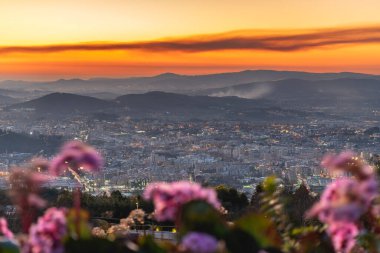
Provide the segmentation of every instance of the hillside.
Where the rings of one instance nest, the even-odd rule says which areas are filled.
[[[100,111],[107,109],[116,107],[117,105],[115,103],[91,97],[79,95],[63,93],[54,93],[35,99],[23,103],[15,104],[6,108],[11,110],[20,109],[32,109],[38,113],[64,114],[77,113],[84,113]]]
[[[95,78],[86,80],[80,79],[64,79],[48,82],[4,81],[0,83],[0,88],[6,89],[27,90],[35,92],[38,91],[45,91],[71,93],[83,94],[87,95],[104,93],[108,94],[124,94],[143,93],[151,91],[161,91],[179,93],[187,93],[201,90],[228,87],[244,83],[259,82],[270,82],[285,79],[324,80],[330,80],[340,78],[380,79],[380,77],[375,75],[345,72],[339,73],[315,73],[292,71],[254,70],[247,70],[245,71],[213,74],[201,75],[180,75],[172,73],[165,73],[160,75],[148,77],[141,77],[121,78],[117,79],[111,78]]]

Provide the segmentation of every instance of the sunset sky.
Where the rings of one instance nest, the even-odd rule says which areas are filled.
[[[60,78],[121,77],[159,74],[163,72],[173,72],[183,74],[211,73],[252,69],[301,70],[317,72],[325,72],[350,71],[380,74],[380,1],[376,0],[231,0],[80,0],[0,0],[0,79],[48,80]]]

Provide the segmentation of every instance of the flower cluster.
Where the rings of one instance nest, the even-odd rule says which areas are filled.
[[[66,221],[66,209],[51,208],[46,211],[44,215],[38,219],[37,223],[32,225],[29,232],[29,237],[24,249],[24,253],[59,253],[63,252],[62,239],[66,236],[67,232]]]
[[[60,175],[63,171],[67,169],[71,169],[77,172],[81,169],[91,172],[98,172],[101,168],[103,164],[103,160],[100,154],[93,148],[81,142],[77,141],[70,141],[63,146],[60,153],[55,157],[52,160],[49,167],[50,173],[54,175]]]
[[[369,178],[373,176],[373,168],[367,164],[359,157],[352,151],[344,151],[337,155],[331,154],[326,155],[323,159],[321,163],[322,166],[332,171],[341,171],[350,173],[359,179],[362,180]]]
[[[9,178],[10,186],[10,196],[18,211],[20,215],[21,219],[22,231],[26,234],[29,228],[35,217],[37,209],[45,208],[46,202],[44,199],[40,197],[40,191],[43,184],[47,182],[47,177],[44,175],[33,171],[29,169],[14,168],[12,171]]]
[[[0,218],[0,233],[8,239],[12,239],[14,238],[14,234],[9,230],[7,220],[4,218]]]
[[[216,252],[218,245],[218,241],[212,236],[204,233],[196,232],[191,232],[186,235],[182,240],[180,247],[181,247],[188,252],[195,253],[212,253]]]
[[[11,187],[10,195],[15,204],[21,209],[25,210],[31,207],[41,208],[45,206],[45,202],[39,195],[40,189],[43,184],[47,181],[47,177],[42,174],[27,170],[17,168],[12,170],[9,180]]]
[[[221,206],[216,193],[213,189],[203,188],[198,184],[185,181],[179,181],[181,182],[165,183],[155,183],[148,185],[144,193],[144,198],[147,200],[151,200],[154,202],[155,210],[155,218],[159,221],[163,221],[168,220],[175,221],[178,215],[178,213],[182,205],[188,202],[195,200],[201,200],[206,202],[213,206],[215,209],[219,209]]]
[[[106,232],[101,228],[99,227],[94,227],[91,232],[91,233],[94,237],[101,238],[106,238],[107,236]]]
[[[129,217],[121,219],[120,220],[120,224],[128,228],[133,227],[131,226],[135,225],[135,222],[133,218]]]
[[[320,199],[307,214],[309,217],[316,216],[328,226],[327,232],[331,236],[333,244],[337,252],[350,252],[355,245],[355,238],[359,233],[359,218],[369,211],[374,200],[378,195],[378,184],[370,166],[365,163],[351,152],[344,152],[338,155],[329,155],[324,158],[321,165],[331,170],[336,170],[348,172],[356,177],[350,178],[345,177],[337,179],[327,186]]]
[[[132,220],[134,224],[144,224],[145,212],[141,209],[136,209],[131,211],[127,219],[128,221]]]

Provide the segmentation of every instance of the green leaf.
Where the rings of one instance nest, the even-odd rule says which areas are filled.
[[[259,214],[253,213],[255,214],[250,214],[242,218],[235,222],[236,227],[247,233],[251,236],[256,239],[262,248],[271,247],[281,247],[281,238],[277,231],[275,226],[273,222],[268,218],[263,215],[265,214]]]
[[[148,236],[141,238],[139,242],[140,247],[138,251],[138,253],[167,253],[167,251],[157,243],[154,241],[153,237],[149,236]]]
[[[304,227],[294,228],[291,232],[292,237],[297,240],[297,253],[333,253],[335,252],[330,240],[326,233],[325,233],[323,228],[315,226]]]
[[[195,231],[207,233],[212,235],[218,238],[223,238],[227,232],[227,225],[221,216],[220,212],[213,207],[209,204],[203,201],[192,201],[183,206],[180,214],[179,221],[179,233],[181,237],[191,231]]]
[[[228,252],[233,253],[256,253],[261,249],[262,249],[257,241],[250,234],[243,230],[235,227],[236,228],[231,229],[225,239],[226,245]]]
[[[67,217],[67,221],[68,233],[70,237],[77,239],[81,238],[82,239],[90,239],[91,237],[91,231],[88,222],[89,217],[89,213],[86,211],[82,209],[79,212],[75,209],[70,209],[68,214]]]
[[[3,238],[1,238],[0,241],[0,252],[3,253],[19,253],[20,251],[19,247],[13,242],[7,239]]]
[[[86,252],[97,253],[103,253],[107,252],[118,253],[132,253],[133,251],[127,249],[123,243],[118,243],[109,241],[105,239],[96,238],[86,239],[82,239],[76,240],[71,238],[66,241],[65,246],[65,253],[82,253]]]
[[[265,192],[272,193],[276,192],[277,188],[276,177],[272,176],[265,178],[265,180],[263,182],[263,189]]]

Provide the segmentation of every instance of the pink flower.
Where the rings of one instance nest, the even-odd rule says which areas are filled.
[[[352,250],[356,243],[356,238],[359,233],[358,225],[361,216],[367,213],[376,213],[378,209],[372,207],[373,202],[378,196],[378,183],[371,167],[362,161],[359,157],[355,157],[352,152],[344,152],[336,156],[328,155],[321,164],[330,169],[336,169],[349,172],[356,176],[355,178],[344,178],[338,179],[329,184],[323,193],[319,201],[308,211],[307,216],[318,216],[319,220],[327,224],[327,232],[331,238],[336,251],[342,253],[348,253]]]
[[[8,239],[12,239],[14,238],[14,234],[9,230],[7,220],[4,218],[0,218],[0,231],[3,235],[4,236]]]
[[[339,155],[335,155],[329,154],[324,157],[321,163],[322,166],[331,169],[345,169],[348,163],[352,162],[353,158],[355,157],[355,153],[354,153],[350,151],[343,151],[345,152],[341,152]]]
[[[44,199],[40,198],[39,193],[43,184],[47,182],[48,179],[45,175],[28,170],[18,169],[17,168],[12,170],[9,180],[11,187],[10,195],[16,204],[22,209],[26,209],[30,207],[35,207],[39,208],[44,207]]]
[[[368,203],[368,196],[362,194],[360,190],[360,185],[357,180],[346,178],[342,178],[336,180],[329,184],[323,193],[321,197],[319,202],[315,204],[312,208],[307,214],[308,217],[317,216],[323,222],[340,221],[345,220],[350,221],[354,221],[360,217],[365,211],[369,207],[364,204]]]
[[[195,232],[191,232],[184,237],[181,243],[181,247],[182,247],[186,250],[193,253],[212,253],[216,252],[218,244],[218,241],[212,236],[205,233]]]
[[[44,215],[38,219],[37,223],[32,225],[30,228],[28,241],[24,250],[25,253],[63,253],[63,249],[62,240],[67,233],[66,222],[66,209],[51,208],[46,211]]]
[[[27,233],[36,213],[36,209],[43,208],[46,204],[45,200],[41,198],[39,194],[41,190],[43,183],[47,182],[47,177],[44,175],[33,171],[29,169],[28,170],[22,169],[13,169],[9,178],[10,186],[10,195],[12,200],[17,207],[17,209],[21,216],[22,232]]]
[[[185,181],[179,181],[181,182],[167,183],[155,183],[148,185],[144,193],[144,198],[147,200],[153,200],[155,207],[155,218],[159,221],[169,220],[174,221],[177,217],[180,207],[184,204],[191,201],[196,200],[201,200],[206,202],[213,206],[215,209],[219,209],[221,206],[216,193],[213,189],[203,188],[198,184],[192,183]]]
[[[321,163],[322,166],[331,170],[336,170],[350,172],[360,180],[364,180],[372,176],[373,176],[373,168],[367,164],[359,157],[354,153],[350,151],[344,151],[337,155],[329,154],[324,157]]]
[[[63,146],[60,153],[52,159],[49,169],[50,173],[54,175],[60,175],[64,170],[69,168],[77,172],[81,169],[91,172],[98,172],[103,165],[103,160],[100,154],[93,148],[81,142],[77,141],[70,141]]]
[[[327,231],[330,236],[332,240],[333,245],[336,251],[336,252],[343,253],[348,253],[352,250],[356,243],[356,238],[359,233],[359,230],[357,226],[353,223],[335,223],[329,226]]]

